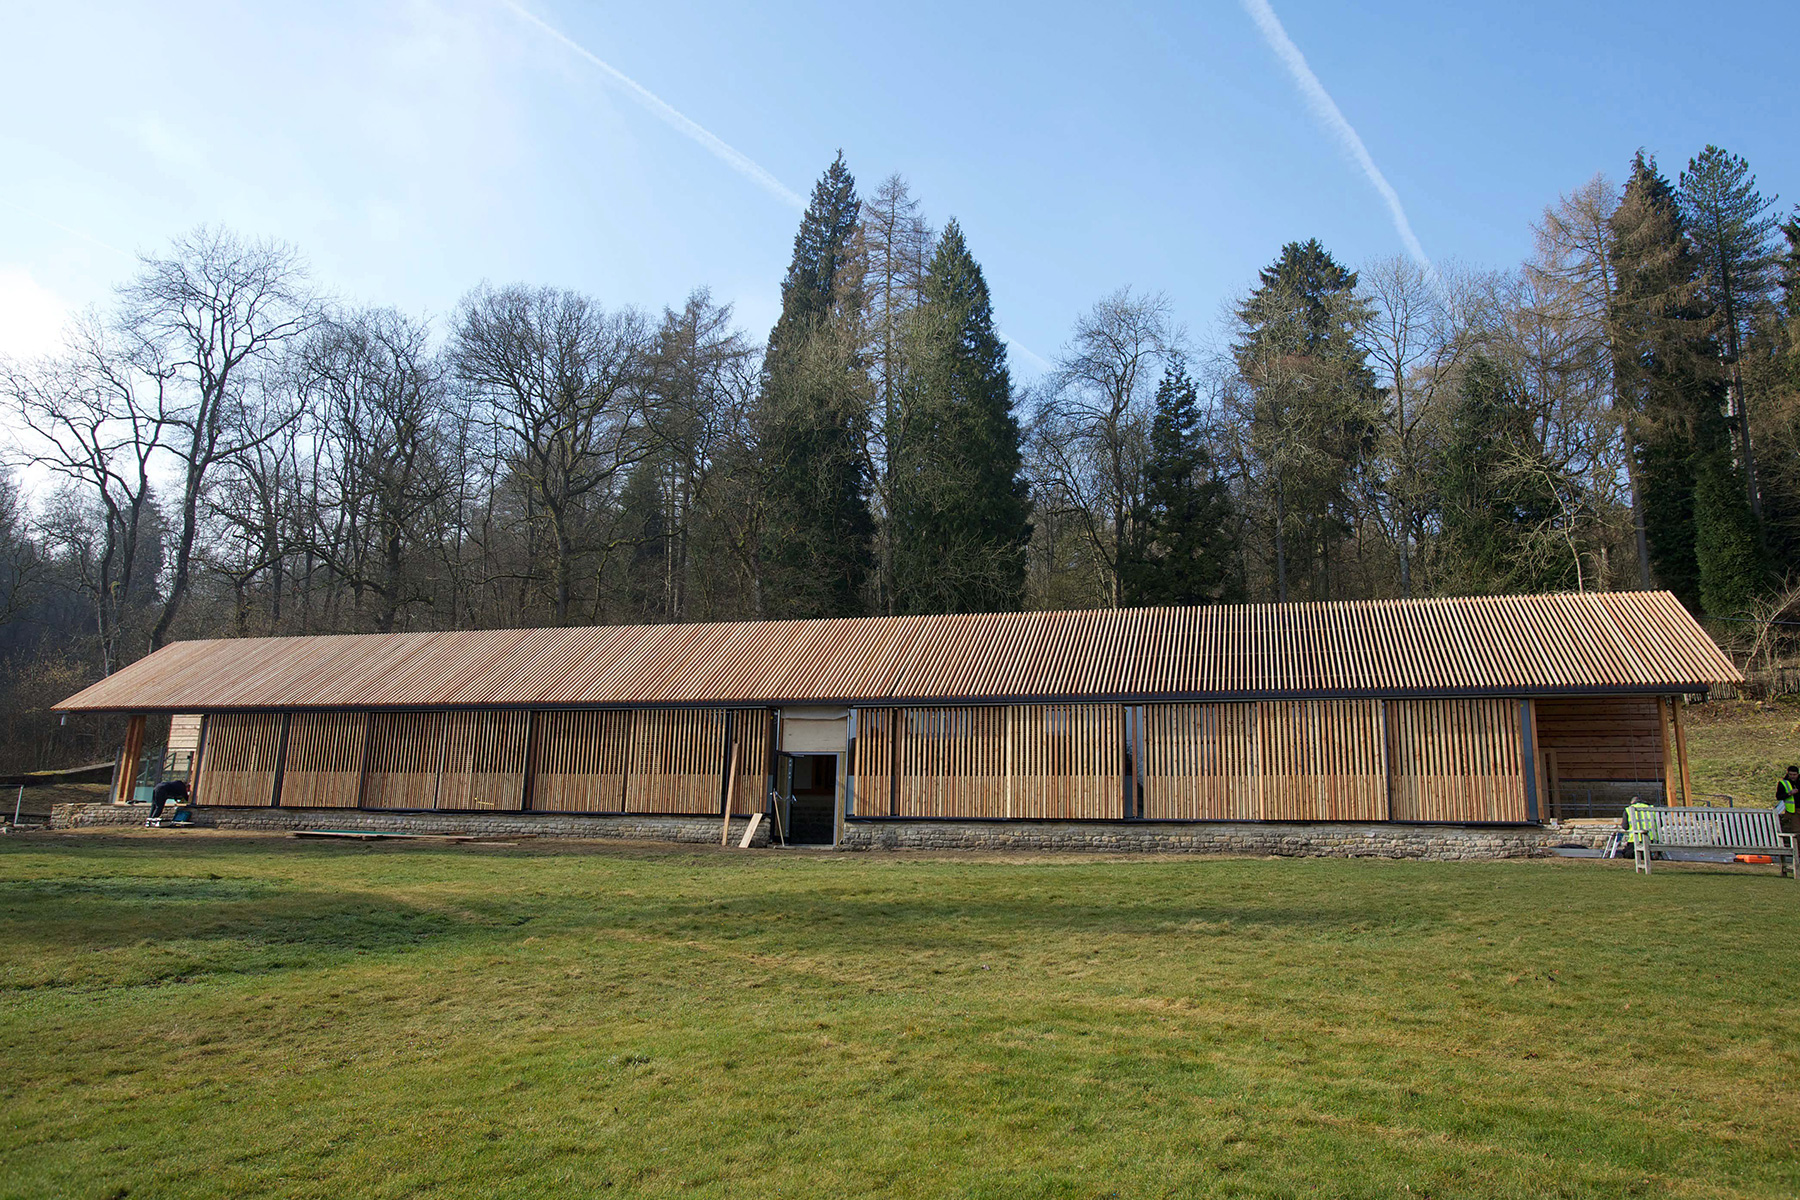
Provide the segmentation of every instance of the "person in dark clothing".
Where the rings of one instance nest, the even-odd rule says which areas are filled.
[[[1776,804],[1782,829],[1784,833],[1800,834],[1800,814],[1797,814],[1797,793],[1800,793],[1800,765],[1790,765],[1784,777],[1778,781],[1776,792]]]
[[[152,795],[150,819],[159,819],[166,804],[173,799],[179,804],[185,803],[189,796],[189,786],[186,781],[178,780],[164,781],[156,787]]]

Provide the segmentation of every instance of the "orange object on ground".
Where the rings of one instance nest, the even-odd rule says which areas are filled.
[[[1736,862],[1751,864],[1770,864],[1774,861],[1771,856],[1760,854],[1739,854],[1734,856]]]

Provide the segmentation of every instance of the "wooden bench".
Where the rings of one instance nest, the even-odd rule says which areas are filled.
[[[1737,854],[1769,855],[1780,866],[1785,858],[1784,874],[1800,875],[1795,869],[1796,835],[1781,833],[1777,809],[1731,808],[1658,807],[1652,810],[1651,838],[1634,844],[1634,859],[1637,872],[1650,873],[1651,852],[1661,849],[1697,849],[1722,850]]]

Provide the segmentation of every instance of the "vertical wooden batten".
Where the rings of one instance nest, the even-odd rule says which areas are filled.
[[[1384,801],[1384,820],[1392,821],[1394,810],[1394,786],[1395,733],[1390,702],[1384,699],[1380,702],[1385,784]]]

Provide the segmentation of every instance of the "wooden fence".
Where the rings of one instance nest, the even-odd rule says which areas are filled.
[[[367,762],[362,795],[362,806],[377,809],[429,809],[437,805],[445,723],[443,713],[383,713],[369,717]]]

